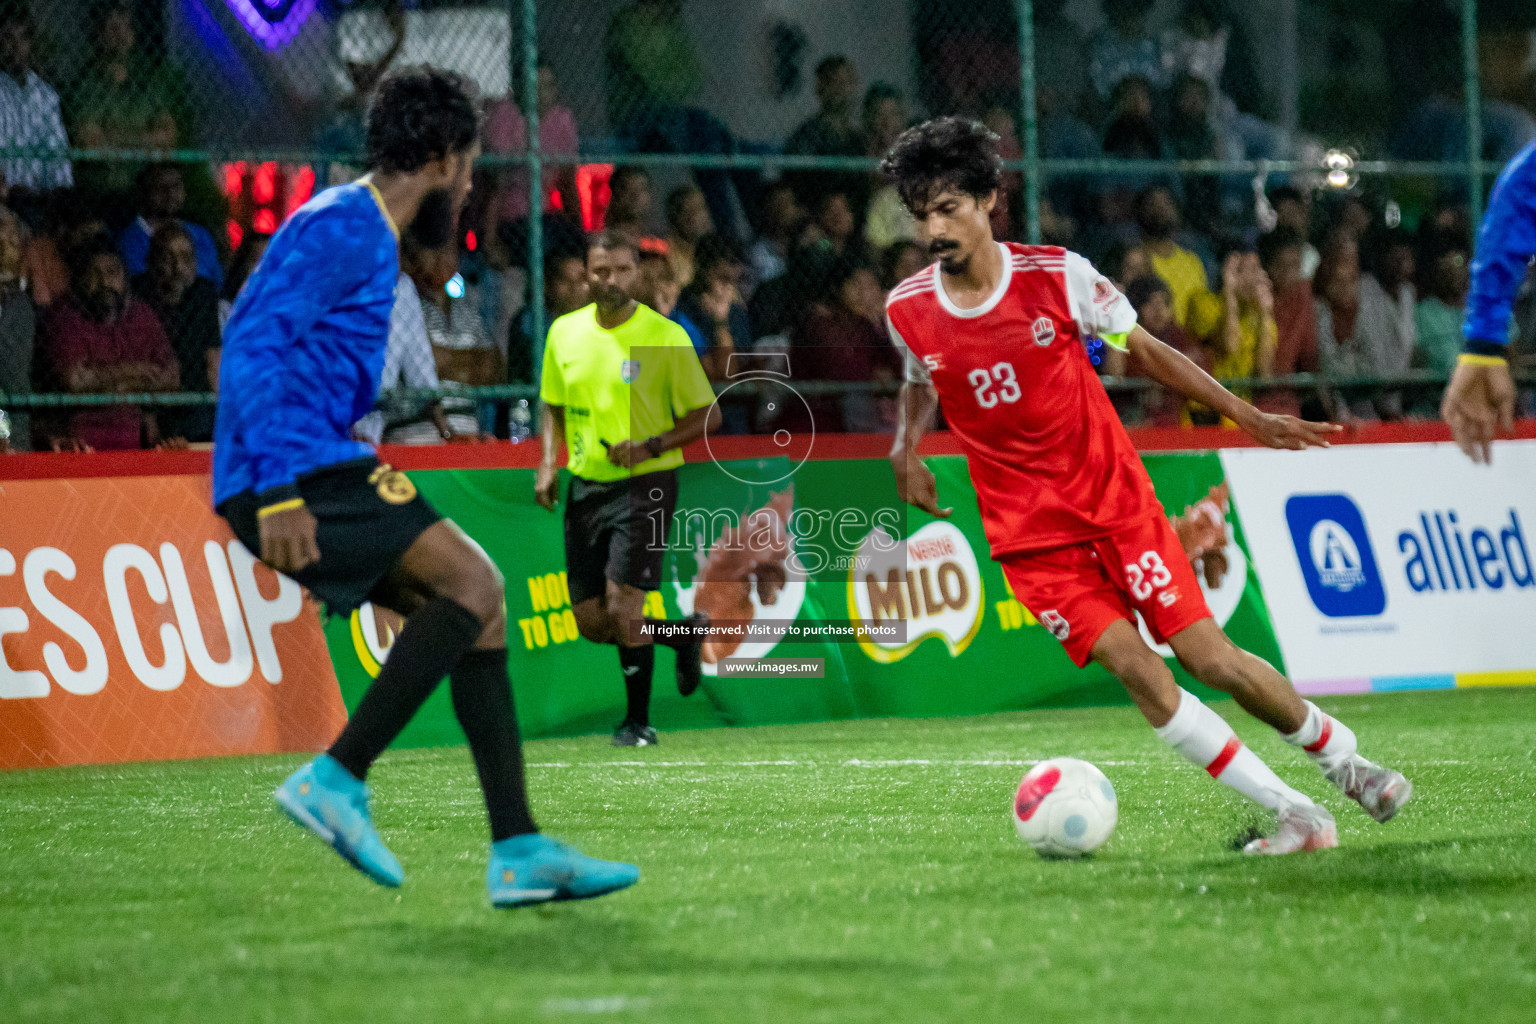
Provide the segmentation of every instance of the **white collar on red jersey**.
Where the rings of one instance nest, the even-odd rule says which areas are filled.
[[[945,311],[958,318],[976,318],[991,312],[1000,302],[1008,289],[1013,271],[1013,252],[1003,242],[997,242],[1003,265],[1003,272],[997,286],[984,302],[975,307],[967,309],[956,306],[946,293],[938,260],[932,266],[935,293],[940,304]]]

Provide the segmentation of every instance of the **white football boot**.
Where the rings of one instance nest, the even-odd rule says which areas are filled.
[[[1352,755],[1337,767],[1323,773],[1346,795],[1357,802],[1377,822],[1385,822],[1391,819],[1411,797],[1413,789],[1411,782],[1401,773],[1376,764],[1358,755]]]
[[[1337,827],[1333,818],[1326,808],[1316,804],[1290,805],[1283,804],[1277,813],[1278,827],[1274,835],[1253,840],[1242,849],[1244,853],[1250,855],[1281,855],[1336,847],[1338,843]]]

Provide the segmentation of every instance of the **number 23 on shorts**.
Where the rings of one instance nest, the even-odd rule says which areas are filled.
[[[1125,565],[1126,580],[1134,600],[1145,601],[1157,590],[1172,582],[1173,576],[1156,550],[1148,550],[1141,554],[1136,562]]]

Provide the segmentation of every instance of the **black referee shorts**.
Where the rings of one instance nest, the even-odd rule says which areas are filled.
[[[676,505],[678,484],[676,470],[663,470],[619,481],[599,482],[572,476],[568,487],[564,526],[568,586],[572,605],[606,594],[606,580],[648,591],[658,590],[672,516]]]
[[[376,587],[388,575],[419,536],[442,518],[405,475],[369,457],[322,468],[299,477],[296,482],[301,497],[317,522],[319,560],[291,576],[324,602],[330,615],[347,615],[373,596]],[[259,556],[258,499],[248,490],[226,500],[217,509],[243,544]]]

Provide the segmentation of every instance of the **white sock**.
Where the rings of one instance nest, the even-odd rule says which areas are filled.
[[[1181,689],[1179,707],[1169,722],[1155,730],[1157,734],[1195,764],[1205,769],[1211,776],[1271,810],[1278,810],[1281,804],[1306,805],[1313,803],[1310,798],[1286,785],[1261,759],[1241,742],[1227,723],[1192,694]]]
[[[1286,741],[1301,748],[1325,771],[1335,768],[1357,752],[1357,740],[1355,734],[1339,721],[1323,712],[1311,701],[1304,701],[1307,711],[1307,716],[1303,724],[1296,732],[1282,735]]]

